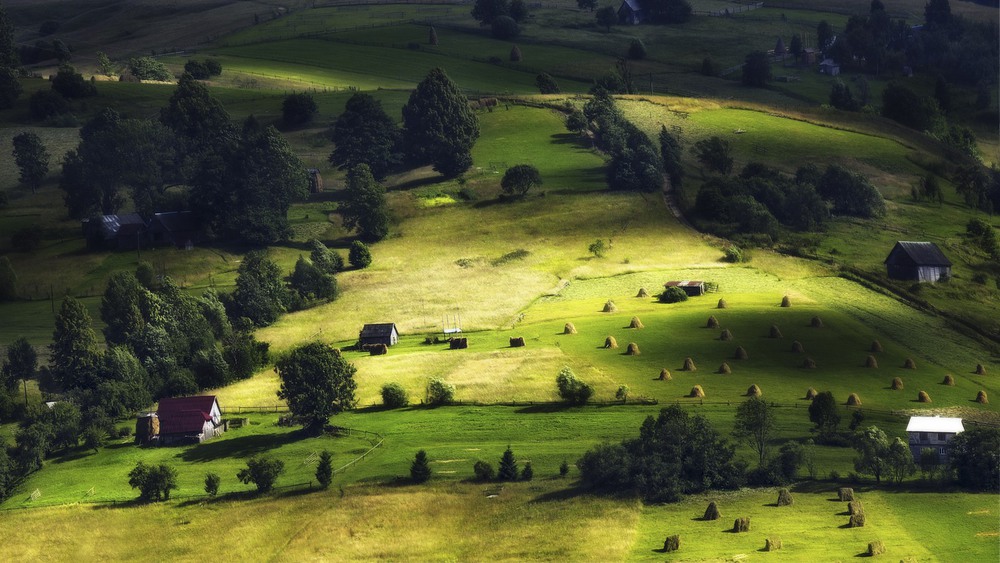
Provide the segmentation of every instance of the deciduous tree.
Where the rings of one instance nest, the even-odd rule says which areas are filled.
[[[277,396],[288,403],[290,412],[303,421],[308,432],[317,433],[321,431],[330,417],[354,406],[356,384],[354,380],[356,368],[342,357],[339,351],[325,344],[314,342],[296,348],[275,364],[281,382]]]
[[[329,158],[331,164],[341,169],[349,169],[360,164],[368,165],[374,178],[381,180],[400,162],[401,157],[399,153],[400,131],[396,123],[383,109],[380,101],[366,93],[355,93],[346,103],[344,112],[338,117],[331,130],[331,137],[335,146]]]
[[[769,444],[775,429],[775,416],[768,402],[760,397],[751,397],[737,407],[733,435],[747,443],[758,455],[758,466],[763,467],[768,458]]]
[[[813,399],[808,409],[810,421],[815,425],[821,436],[828,436],[835,433],[840,422],[840,416],[837,410],[837,404],[831,391],[824,391],[818,394]]]
[[[532,188],[541,185],[543,182],[540,174],[537,168],[528,164],[519,164],[507,169],[501,181],[501,187],[504,193],[510,196],[519,197],[524,195]]]
[[[386,199],[384,187],[374,179],[370,169],[367,164],[360,164],[351,168],[348,172],[346,182],[346,197],[340,209],[345,227],[352,229],[356,229],[359,237],[366,242],[376,242],[383,239],[388,235],[389,223],[388,203]]]
[[[455,83],[451,81],[442,69],[434,68],[412,93],[402,111],[404,126],[404,139],[411,161],[417,165],[432,164],[436,170],[447,176],[458,176],[472,164],[470,151],[480,134],[478,119],[469,106],[468,101]]]
[[[49,154],[38,135],[30,132],[22,132],[14,137],[12,141],[14,158],[20,172],[20,179],[21,183],[30,187],[33,193],[37,192],[49,171]]]
[[[312,95],[308,93],[294,93],[286,96],[282,105],[282,116],[285,123],[289,125],[296,126],[302,125],[311,121],[319,110],[318,106]]]
[[[245,484],[253,483],[257,488],[258,493],[266,493],[272,490],[277,479],[284,470],[284,462],[279,459],[261,455],[252,457],[247,461],[247,467],[240,470],[237,474],[237,478]]]

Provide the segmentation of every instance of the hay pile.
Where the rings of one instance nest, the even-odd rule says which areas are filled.
[[[811,400],[815,398],[818,394],[817,390],[814,388],[809,387],[807,390],[805,397],[806,400]]]
[[[464,349],[468,348],[468,340],[465,336],[461,338],[452,338],[449,342],[449,349]]]
[[[617,349],[618,345],[616,339],[610,335],[606,337],[603,348],[608,349]]]
[[[640,329],[644,328],[644,326],[640,319],[637,317],[632,317],[628,328],[635,329]]]
[[[691,390],[688,397],[695,398],[701,398],[705,397],[705,393],[700,385],[695,385]]]
[[[791,351],[794,353],[804,353],[804,347],[798,340],[792,342]]]
[[[718,369],[716,373],[723,374],[731,374],[732,372],[730,367],[727,362],[723,362]]]
[[[734,359],[741,360],[748,360],[748,355],[746,351],[742,346],[738,346],[734,354]]]
[[[675,551],[679,549],[679,535],[673,535],[671,536],[667,536],[664,542],[663,551],[666,552],[671,552]]]
[[[732,531],[736,533],[747,532],[750,530],[750,517],[742,517],[735,519],[733,529]]]
[[[779,550],[782,548],[782,541],[778,538],[766,538],[765,543],[764,551],[769,552]]]
[[[702,519],[708,521],[712,521],[717,520],[721,518],[721,514],[715,501],[711,501],[706,509],[706,510]]]
[[[650,295],[647,290],[644,287],[639,289],[638,293],[636,295],[637,298],[646,298],[650,297]]]
[[[617,312],[617,308],[613,301],[608,300],[603,307],[602,312],[608,313],[612,313]]]
[[[779,495],[777,501],[777,506],[791,506],[793,503],[793,499],[788,489],[784,488],[779,490]]]
[[[947,374],[944,378],[942,382],[943,385],[951,386],[955,386],[955,381],[953,376],[951,374]]]
[[[803,362],[802,367],[806,369],[814,369],[816,368],[816,364],[815,360],[809,357],[806,357]]]
[[[670,372],[666,368],[662,368],[658,379],[662,381],[670,381],[672,378]]]
[[[729,329],[723,329],[719,337],[721,341],[730,341],[733,339],[733,335]]]
[[[782,299],[781,304],[780,306],[785,308],[790,307],[791,307],[791,303],[790,299],[786,294]]]
[[[905,369],[909,369],[913,370],[917,369],[915,363],[911,358],[907,358],[904,362],[903,367]]]
[[[696,365],[691,357],[686,357],[683,364],[682,371],[690,371],[692,372],[697,370]]]
[[[882,346],[879,341],[877,339],[872,342],[870,349],[870,352],[875,353],[879,353],[883,352],[883,350]]]
[[[855,501],[853,488],[845,487],[841,487],[838,491],[838,499],[843,502]]]
[[[525,341],[523,337],[509,337],[509,343],[510,347],[525,347]]]
[[[864,367],[869,368],[878,368],[878,363],[876,359],[873,355],[868,355],[866,359]]]
[[[975,371],[976,376],[977,375],[983,375],[983,376],[987,375],[986,367],[982,364],[977,364]]]
[[[903,382],[901,378],[896,377],[892,380],[890,388],[893,390],[903,390],[904,388]]]
[[[886,550],[884,545],[881,540],[876,540],[868,543],[867,556],[872,557],[877,555],[884,554]]]
[[[752,397],[758,397],[762,396],[762,391],[757,384],[752,384],[747,390],[745,396]]]
[[[769,333],[769,337],[772,338],[782,338],[783,336],[780,330],[777,326],[778,325],[772,325],[770,328]]]
[[[382,343],[379,344],[371,345],[368,349],[370,355],[373,356],[380,355],[384,355],[388,353],[388,348],[386,344]]]
[[[851,515],[849,521],[849,528],[859,528],[865,526],[866,518],[863,512],[862,513]]]
[[[718,302],[717,307],[719,309],[724,309],[728,308],[728,306],[727,302],[724,298],[720,298]]]
[[[862,401],[857,393],[851,393],[848,398],[846,404],[849,406],[862,406]]]
[[[714,315],[709,317],[707,322],[706,327],[710,329],[716,329],[720,326],[719,322]]]
[[[640,355],[640,350],[638,345],[634,342],[630,342],[627,347],[625,354],[631,356],[635,356]]]
[[[931,403],[932,401],[928,393],[922,390],[918,392],[918,396],[917,401],[921,403]]]
[[[572,322],[567,322],[564,327],[563,334],[577,334],[577,330]]]
[[[985,390],[980,390],[977,394],[975,401],[980,404],[989,404],[988,396]]]
[[[825,327],[823,322],[819,316],[813,316],[811,319],[810,326],[813,328],[821,328]]]
[[[848,501],[848,514],[851,515],[857,514],[864,513],[864,509],[863,504],[859,501]]]

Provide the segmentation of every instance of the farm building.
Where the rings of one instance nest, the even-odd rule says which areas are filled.
[[[158,439],[160,429],[159,420],[156,413],[146,413],[137,417],[135,431],[135,442],[140,445],[149,445]]]
[[[164,445],[192,443],[199,443],[221,434],[225,431],[221,419],[221,411],[215,396],[190,396],[192,397],[164,398],[159,401],[156,417],[159,421],[159,444]]]
[[[961,418],[948,418],[936,416],[931,417],[913,416],[909,420],[906,430],[908,435],[909,448],[916,462],[920,460],[921,450],[925,448],[932,448],[938,453],[938,463],[946,463],[948,459],[947,445],[955,435],[964,431],[964,427]]]
[[[818,54],[818,50],[814,48],[804,48],[800,55],[800,63],[804,65],[811,65],[816,63],[817,56]]]
[[[705,294],[705,282],[701,281],[696,281],[685,280],[681,281],[669,281],[664,284],[664,288],[678,287],[685,291],[688,296],[699,296]]]
[[[309,189],[310,193],[318,193],[323,192],[323,179],[319,170],[319,169],[314,168],[307,169],[309,184]]]
[[[395,323],[374,323],[372,324],[365,324],[359,334],[359,343],[361,346],[378,344],[384,344],[387,346],[395,345],[398,341],[399,335]]]
[[[105,249],[128,250],[136,249],[146,237],[147,225],[140,215],[135,213],[128,214],[104,215],[82,220],[82,229],[89,248],[96,249]]]
[[[951,263],[936,244],[929,242],[898,241],[884,261],[889,279],[910,280],[933,283],[951,276]]]
[[[171,244],[180,249],[192,249],[194,244],[201,241],[201,232],[196,215],[190,211],[181,211],[179,212],[171,212],[155,213],[149,227],[149,236],[153,245],[164,245]]]
[[[840,73],[840,65],[836,63],[833,59],[828,58],[820,62],[819,69],[820,73],[825,74],[829,76],[838,76]]]
[[[617,12],[619,21],[623,24],[634,25],[641,23],[645,18],[645,13],[639,1],[640,0],[624,0],[619,8]]]

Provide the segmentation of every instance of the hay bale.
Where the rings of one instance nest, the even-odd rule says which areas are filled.
[[[735,519],[733,529],[732,531],[736,533],[748,532],[750,529],[750,517],[741,517]]]
[[[983,375],[983,376],[987,375],[986,367],[982,364],[977,364],[976,368],[974,373],[977,375]]]
[[[603,348],[608,349],[617,349],[618,345],[616,339],[610,335],[606,337]]]
[[[724,298],[720,298],[718,302],[717,307],[719,309],[724,309],[728,308],[728,306],[727,302]]]
[[[734,359],[741,360],[748,360],[748,354],[742,346],[738,346],[734,354]]]
[[[931,403],[932,401],[928,393],[922,390],[918,392],[918,396],[917,401],[921,403]]]
[[[388,349],[387,344],[381,343],[370,346],[368,349],[370,356],[384,355],[388,353]]]
[[[658,379],[662,381],[669,381],[672,379],[671,374],[666,368],[662,368]]]
[[[719,339],[722,341],[730,341],[733,339],[733,335],[729,329],[724,329],[721,333]]]
[[[813,328],[821,328],[825,327],[823,322],[819,316],[814,316],[811,318],[810,325]]]
[[[872,343],[870,347],[870,352],[875,353],[879,353],[883,352],[883,348],[878,339],[872,341]]]
[[[977,403],[984,404],[989,404],[988,396],[985,390],[979,390],[979,391],[975,400]]]
[[[780,306],[784,308],[791,307],[791,303],[790,299],[786,294],[782,299],[781,304]]]
[[[732,372],[730,367],[727,362],[723,362],[720,366],[716,372],[716,373],[723,374],[731,374]]]
[[[525,347],[525,341],[523,337],[509,337],[509,343],[510,347]]]
[[[815,398],[818,394],[817,390],[811,387],[807,389],[805,396],[806,401],[807,400],[811,400]]]
[[[867,556],[872,557],[878,555],[884,554],[886,551],[884,544],[881,540],[876,540],[868,543]]]
[[[762,396],[762,392],[758,385],[754,384],[747,389],[745,396],[752,397],[758,397]]]
[[[769,337],[772,338],[782,338],[783,336],[780,330],[777,326],[778,325],[772,325],[770,328],[769,333]]]
[[[567,322],[564,326],[563,334],[577,334],[577,330],[572,322]]]
[[[721,518],[721,514],[715,501],[711,501],[706,509],[705,513],[702,520],[711,521],[717,520]]]
[[[608,313],[612,313],[617,312],[617,308],[612,300],[608,300],[603,307],[602,312]]]
[[[892,390],[903,390],[904,388],[903,382],[901,378],[895,377],[892,381],[890,386]]]
[[[686,357],[683,364],[682,371],[690,371],[692,372],[697,370],[696,365],[691,357]]]
[[[666,552],[671,552],[679,550],[679,535],[673,535],[671,536],[667,536],[664,542],[663,551]]]
[[[878,368],[878,363],[876,359],[873,355],[868,355],[865,361],[864,367],[869,368]]]
[[[804,353],[804,347],[798,340],[792,342],[791,351],[794,353]]]
[[[857,393],[851,393],[848,398],[846,404],[849,406],[862,406],[862,401]]]
[[[791,506],[793,503],[793,499],[788,489],[783,487],[779,492],[777,503],[778,506]]]
[[[853,488],[847,487],[841,487],[838,491],[838,499],[843,502],[855,501]]]
[[[452,338],[449,342],[449,349],[464,349],[468,348],[468,340],[465,336],[461,338]]]
[[[720,326],[719,322],[714,315],[709,317],[707,322],[706,327],[710,329],[716,329]]]
[[[691,390],[688,397],[695,398],[701,398],[705,397],[705,393],[703,389],[700,385],[695,385]]]
[[[766,538],[765,543],[764,551],[768,552],[780,550],[782,547],[782,541],[778,538]]]
[[[647,290],[644,287],[639,289],[638,293],[636,295],[637,298],[646,298],[650,297],[650,295]]]
[[[640,329],[644,328],[644,326],[638,317],[632,317],[628,328],[635,329]]]
[[[814,369],[816,368],[816,364],[815,360],[810,357],[808,357],[804,359],[802,366],[805,369]]]
[[[849,521],[849,528],[859,528],[865,526],[866,518],[863,512],[862,513],[851,515]]]
[[[907,358],[904,362],[903,367],[905,369],[909,369],[913,370],[917,369],[915,363],[911,358]]]
[[[634,342],[630,342],[627,347],[625,354],[631,356],[635,356],[640,355],[640,350],[638,345]]]
[[[946,374],[942,382],[943,385],[951,386],[955,386],[955,382],[954,377],[950,374]]]
[[[864,509],[863,504],[859,501],[848,501],[848,515],[860,514],[864,513]]]

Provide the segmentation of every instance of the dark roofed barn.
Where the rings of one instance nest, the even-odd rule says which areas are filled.
[[[688,296],[699,296],[705,294],[705,285],[703,281],[682,280],[684,281],[669,281],[664,284],[665,288],[678,287],[685,291]]]
[[[631,25],[635,25],[641,23],[645,18],[645,13],[641,5],[639,0],[624,0],[619,8],[617,12],[618,18],[621,23]]]
[[[888,277],[892,279],[933,283],[951,276],[951,263],[936,244],[929,242],[898,241],[885,260]]]
[[[161,445],[193,443],[199,443],[221,434],[224,430],[221,418],[221,411],[215,396],[190,396],[192,397],[164,398],[159,401],[156,416],[159,420],[159,441]]]
[[[129,250],[136,249],[145,237],[147,229],[146,223],[138,213],[103,215],[82,220],[82,228],[89,248],[104,248],[122,250]]]
[[[359,343],[361,346],[378,344],[383,344],[387,346],[391,346],[397,343],[399,335],[395,323],[374,323],[372,324],[365,324],[359,334]]]

